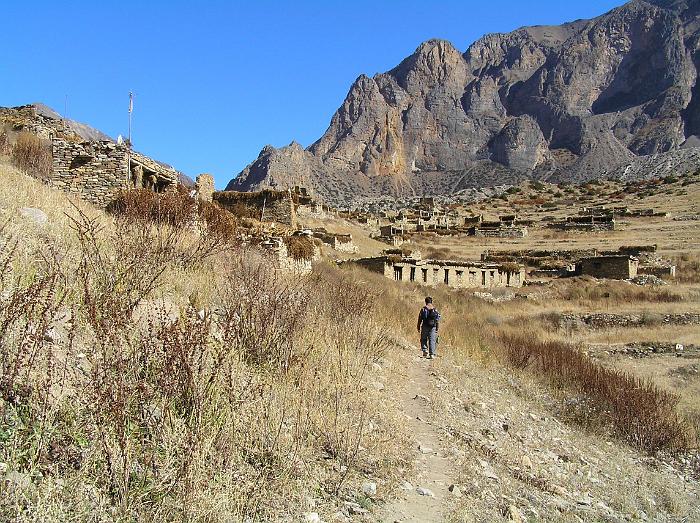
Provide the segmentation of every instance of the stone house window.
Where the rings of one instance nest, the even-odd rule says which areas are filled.
[[[415,281],[416,272],[416,268],[415,267],[411,267],[410,270],[410,281],[413,282]]]

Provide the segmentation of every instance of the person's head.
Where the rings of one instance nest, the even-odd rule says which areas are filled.
[[[428,296],[429,297],[425,297],[425,303],[426,305],[434,303],[432,297]]]

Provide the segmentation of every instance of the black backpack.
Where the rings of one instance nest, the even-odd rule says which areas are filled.
[[[432,328],[436,327],[439,320],[440,316],[437,310],[435,308],[431,309],[426,309],[426,313],[424,323],[426,327]]]

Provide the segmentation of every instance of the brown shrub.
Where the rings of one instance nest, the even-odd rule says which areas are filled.
[[[121,191],[108,206],[107,210],[111,213],[130,220],[146,221],[161,224],[167,224],[179,227],[183,227],[192,223],[197,211],[197,202],[181,191],[168,191],[160,194],[148,189],[140,188],[129,190]]]
[[[12,149],[12,161],[18,168],[35,177],[44,178],[50,175],[52,168],[52,152],[50,144],[41,139],[36,135],[26,132],[21,132],[18,137],[15,144]]]
[[[313,240],[306,236],[287,236],[283,238],[287,247],[289,256],[296,260],[310,260],[313,258],[315,250]]]
[[[575,346],[557,341],[542,341],[532,336],[507,334],[500,336],[507,363],[518,369],[529,368],[542,375],[558,387],[584,396],[576,402],[576,421],[585,424],[596,421],[610,427],[614,432],[634,446],[652,452],[667,449],[684,449],[689,443],[688,426],[676,412],[679,397],[659,388],[651,381],[637,377],[625,372],[604,367],[594,362]]]

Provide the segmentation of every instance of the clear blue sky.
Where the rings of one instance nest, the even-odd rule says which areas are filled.
[[[0,46],[0,106],[11,106],[41,101],[63,114],[65,98],[68,94],[68,116],[96,127],[114,137],[127,132],[128,90],[136,92],[133,131],[135,148],[192,175],[210,171],[220,188],[256,156],[264,145],[284,146],[295,139],[306,147],[322,135],[354,79],[361,73],[371,75],[391,69],[428,38],[444,38],[462,50],[485,33],[509,31],[524,25],[556,24],[576,19],[597,16],[621,4],[622,0],[559,1],[485,0],[420,2],[415,0],[293,1],[226,2],[101,0],[93,1],[2,0],[3,36]]]

